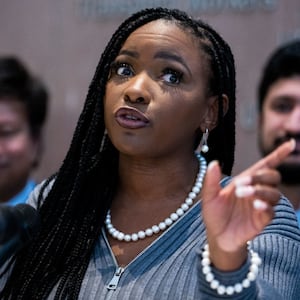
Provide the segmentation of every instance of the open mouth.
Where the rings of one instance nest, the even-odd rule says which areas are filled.
[[[126,108],[128,107],[124,108],[121,108],[116,112],[115,117],[118,124],[122,127],[130,129],[137,129],[145,127],[149,125],[149,120],[144,114],[137,110],[132,108]]]

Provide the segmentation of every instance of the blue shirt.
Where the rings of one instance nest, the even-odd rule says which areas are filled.
[[[4,204],[12,206],[22,203],[25,203],[29,196],[31,192],[34,188],[36,185],[36,183],[32,180],[28,180],[27,183],[21,192],[20,192],[7,202]]]
[[[296,211],[296,215],[298,220],[299,228],[300,226],[300,209]]]

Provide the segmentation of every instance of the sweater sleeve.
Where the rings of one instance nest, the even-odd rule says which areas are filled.
[[[212,289],[202,273],[201,258],[201,254],[199,254],[199,263],[198,267],[200,292],[204,299],[221,299],[242,300],[250,299],[265,300],[269,299],[292,300],[298,300],[300,293],[300,231],[296,219],[294,211],[289,202],[286,198],[282,197],[275,209],[275,217],[262,233],[253,240],[251,244],[252,249],[260,255],[262,262],[256,281],[251,283],[250,287],[243,289],[241,293],[237,293],[232,295],[218,295],[216,291]],[[216,278],[222,284],[226,286],[230,285],[233,286],[237,283],[241,283],[246,278],[250,263],[248,258],[247,262],[238,270],[234,272],[222,272],[212,268],[212,271]]]

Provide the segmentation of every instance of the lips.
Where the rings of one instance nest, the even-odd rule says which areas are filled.
[[[127,108],[119,108],[115,114],[115,118],[117,122],[121,127],[129,129],[137,129],[146,127],[150,124],[149,120],[144,114],[137,110],[133,108],[129,108],[125,107]]]

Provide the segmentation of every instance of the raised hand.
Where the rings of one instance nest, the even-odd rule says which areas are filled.
[[[277,187],[280,182],[280,176],[275,168],[295,149],[295,140],[284,143],[270,154],[253,165],[237,176],[233,178],[232,182],[222,189],[219,184],[221,177],[221,171],[217,162],[211,162],[208,168],[202,193],[202,211],[207,230],[207,236],[211,251],[211,258],[213,262],[219,269],[230,270],[237,268],[243,263],[247,256],[246,243],[260,233],[271,220],[274,214],[273,207],[278,201],[280,196],[280,192]]]

